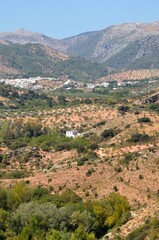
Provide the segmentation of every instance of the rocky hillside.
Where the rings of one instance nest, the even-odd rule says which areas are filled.
[[[79,54],[87,58],[94,59],[92,60],[100,62],[104,62],[107,60],[111,57],[118,53],[126,47],[132,42],[132,43],[135,41],[147,36],[158,35],[159,33],[159,25],[158,21],[153,23],[147,24],[133,23],[129,24],[115,25],[107,28],[101,31],[90,33],[86,33],[72,38],[66,39],[63,41],[70,45],[69,46],[67,50],[67,54],[79,55]],[[82,47],[83,51],[80,51]]]
[[[159,34],[159,22],[154,22],[152,23],[127,23],[119,25],[112,26],[100,31],[89,32],[80,34],[72,37],[60,40],[55,39],[48,37],[43,34],[36,33],[28,31],[22,29],[11,33],[0,33],[0,38],[3,39],[22,44],[27,43],[38,43],[49,46],[59,51],[64,52],[70,55],[74,56],[78,56],[93,60],[99,62],[104,62],[114,55],[118,53],[130,44],[144,37],[150,36],[154,36]]]
[[[130,43],[130,44],[118,53],[113,56],[106,61],[107,65],[116,69],[137,69],[158,68],[159,66],[159,35],[155,35],[157,36],[148,36],[135,41]]]

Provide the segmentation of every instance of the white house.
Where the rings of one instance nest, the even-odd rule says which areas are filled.
[[[111,84],[108,82],[104,82],[100,84],[102,85],[100,86],[106,87],[106,88]]]
[[[63,85],[68,85],[72,82],[68,79],[69,80],[65,81]]]
[[[75,138],[81,135],[78,131],[74,130],[70,130],[72,131],[66,131],[66,137],[70,137]]]
[[[95,88],[95,86],[97,85],[93,84],[88,83],[87,86],[87,88],[91,88],[91,89]]]

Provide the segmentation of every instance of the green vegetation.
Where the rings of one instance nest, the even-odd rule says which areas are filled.
[[[97,87],[93,89],[94,94],[95,93],[102,94],[106,95],[104,94],[108,94],[108,92],[109,92],[107,88],[103,87]]]
[[[7,45],[0,45],[0,51],[3,59],[5,59],[4,63],[5,65],[7,61],[7,66],[15,69],[20,72],[16,74],[11,76],[22,77],[32,77],[36,76],[53,77],[59,77],[65,75],[72,79],[80,81],[91,81],[101,77],[106,74],[106,68],[102,65],[86,60],[82,58],[71,58],[67,60],[63,61],[58,59],[58,53],[54,52],[53,56],[48,54],[44,46],[37,44],[25,44],[23,45],[11,43]],[[4,77],[10,76],[10,74],[2,73],[1,72],[1,76]],[[47,47],[51,53],[53,50]]]
[[[2,101],[0,101],[0,109],[4,109],[16,111],[22,109],[27,112],[28,110],[33,109],[35,112],[37,109],[41,109],[56,108],[60,106],[63,107],[71,106],[75,106],[83,104],[103,104],[114,105],[117,103],[124,101],[127,96],[128,93],[123,91],[111,92],[109,92],[105,98],[103,95],[91,92],[66,92],[64,89],[56,90],[56,92],[53,91],[48,93],[44,92],[38,93],[38,91],[19,89],[15,88],[12,86],[1,83],[0,86],[0,96],[1,96],[6,99]],[[105,123],[102,121],[101,120],[101,125]]]
[[[150,110],[157,111],[155,112],[159,113],[159,104],[157,103],[152,103],[148,105],[148,109]]]
[[[92,163],[96,158],[97,160],[97,154],[94,152],[90,152],[92,151],[89,152],[78,159],[77,164],[77,166],[81,166],[85,164],[84,163],[91,161]]]
[[[112,193],[106,198],[102,200],[94,202],[83,202],[82,198],[72,191],[67,189],[60,195],[57,194],[51,195],[47,189],[41,187],[29,188],[22,182],[10,189],[0,189],[0,199],[1,197],[0,206],[0,238],[4,240],[11,240],[9,239],[18,240],[26,239],[34,240],[32,239],[52,240],[56,239],[87,240],[99,239],[103,235],[110,229],[116,226],[119,226],[125,222],[130,218],[130,206],[126,198],[116,193]]]
[[[46,54],[44,47],[38,44],[26,44],[22,45],[18,44],[12,44],[14,43],[7,45],[0,45],[0,50],[2,54],[8,63],[8,67],[9,66],[21,71],[20,75],[25,77],[34,76],[39,76],[39,74],[46,74],[51,70],[51,66],[55,63],[55,60],[50,56]]]
[[[101,65],[100,64],[91,62],[82,58],[71,58],[71,59],[64,61],[59,62],[54,66],[53,67],[53,76],[58,77],[62,75],[66,75],[71,79],[78,80],[76,81],[81,81],[90,82],[95,80],[105,75],[106,73],[106,68]]]
[[[139,142],[144,142],[149,140],[150,138],[151,137],[147,134],[143,134],[137,133],[136,134],[132,134],[131,136],[132,137],[127,140],[127,141],[136,143]]]
[[[8,85],[0,84],[0,96],[1,96],[7,99],[8,101],[5,102],[1,102],[0,107],[2,110],[3,108],[10,109],[19,109],[24,108],[22,109],[40,108],[47,108],[52,107],[57,105],[57,102],[54,101],[52,97],[48,97],[47,95],[42,93],[40,94],[35,92],[31,90],[26,91],[18,90]]]
[[[46,135],[48,132],[49,131],[40,124],[34,121],[31,121],[23,122],[23,120],[18,120],[13,122],[9,121],[5,121],[1,126],[1,130],[0,133],[1,137],[1,141],[10,147],[16,148],[24,146],[31,140],[29,139],[35,138],[42,135]],[[21,128],[18,127],[21,126]]]
[[[120,130],[118,129],[106,129],[106,131],[105,129],[101,135],[104,139],[112,138],[113,137],[119,133],[120,133]]]
[[[118,109],[120,112],[124,113],[129,111],[129,106],[125,106],[121,105],[123,106],[119,106]]]
[[[1,171],[0,172],[0,179],[20,179],[28,176],[28,175],[26,171],[13,170],[9,172]]]
[[[5,121],[1,126],[0,132],[1,142],[5,143],[6,145],[12,149],[15,149],[29,145],[31,146],[43,148],[41,149],[45,150],[54,149],[57,151],[76,149],[80,152],[82,148],[83,150],[87,148],[87,149],[91,147],[90,140],[80,137],[74,139],[65,137],[63,134],[59,134],[59,133],[55,131],[51,131],[51,129],[43,127],[41,124],[35,121],[29,121],[23,122],[23,120],[16,120],[13,122],[9,121]],[[18,127],[21,126],[21,128]]]
[[[137,121],[139,123],[143,123],[141,122],[146,123],[150,123],[151,122],[150,118],[146,117],[141,117],[143,118],[138,118]]]
[[[45,150],[48,150],[49,148],[53,148],[57,151],[67,150],[76,149],[80,151],[81,148],[89,148],[90,146],[90,141],[84,138],[79,137],[74,139],[72,138],[67,138],[64,136],[60,135],[55,132],[54,132],[47,135],[39,136],[41,137],[33,138],[31,141],[31,145],[36,146],[38,146]]]
[[[106,124],[106,121],[104,120],[101,121],[93,125],[94,128],[102,126]]]

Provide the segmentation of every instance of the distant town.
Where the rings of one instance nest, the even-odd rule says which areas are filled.
[[[92,83],[76,82],[72,80],[68,79],[53,78],[37,77],[33,77],[29,78],[25,78],[7,79],[0,79],[0,83],[3,83],[7,85],[11,85],[15,87],[24,89],[33,90],[54,90],[63,88],[64,90],[68,91],[74,89],[84,89],[82,88],[93,90],[102,89],[106,89],[108,88],[112,90],[116,90],[119,88],[121,88],[129,86],[134,86],[141,85],[141,83],[154,83],[158,81],[159,80],[151,80],[153,79],[145,80],[147,79],[141,80],[127,80],[121,81],[111,80],[99,83]]]

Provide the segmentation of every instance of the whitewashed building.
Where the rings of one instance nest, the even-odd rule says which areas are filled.
[[[74,130],[70,130],[72,131],[66,131],[66,137],[70,137],[75,138],[81,135],[78,131]]]

